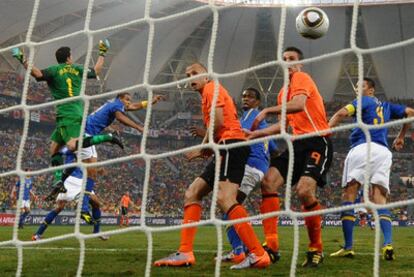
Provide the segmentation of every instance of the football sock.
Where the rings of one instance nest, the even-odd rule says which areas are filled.
[[[89,212],[89,204],[90,194],[93,190],[95,184],[93,179],[92,179],[88,177],[87,179],[84,196],[83,197],[82,207],[81,211],[84,212]]]
[[[129,218],[127,215],[125,221],[126,222],[126,226],[130,225],[129,224]]]
[[[51,158],[51,165],[54,166],[58,166],[63,165],[64,161],[62,155],[63,154],[58,153],[56,154],[54,154]],[[56,170],[54,173],[54,182],[57,182],[61,180],[62,176],[62,170]]]
[[[315,251],[322,252],[322,246],[321,225],[322,219],[321,215],[313,215],[315,216],[311,216],[305,217],[305,225],[306,225],[310,242],[308,247],[310,252],[311,251]],[[307,212],[319,210],[321,209],[319,202],[316,202],[306,207],[304,207],[303,211]]]
[[[232,247],[233,253],[237,255],[238,255],[244,252],[244,245],[240,238],[237,234],[233,225],[227,225],[226,228],[226,233],[229,241]],[[228,220],[228,218],[227,214],[224,214],[223,216],[223,220]]]
[[[47,214],[44,220],[44,221],[39,227],[36,233],[37,235],[41,236],[47,228],[50,223],[55,219],[58,214],[59,213],[54,210],[53,210]]]
[[[188,227],[190,228],[185,228],[181,229],[181,240],[179,250],[181,252],[192,252],[193,250],[193,242],[197,231],[197,227]],[[184,215],[183,224],[195,222],[198,222],[201,218],[202,208],[198,203],[195,203],[187,205],[184,208]]]
[[[25,212],[21,213],[19,220],[19,226],[23,226],[24,222],[24,221],[26,217],[29,213],[30,212],[23,211]]]
[[[244,222],[240,223],[233,224],[237,233],[250,252],[254,253],[258,256],[262,256],[264,254],[264,250],[259,241],[250,223],[251,222]],[[229,219],[232,220],[248,217],[248,215],[244,207],[239,204],[235,204],[228,210],[227,214]]]
[[[380,224],[381,230],[383,234],[384,240],[383,246],[384,244],[384,246],[392,244],[392,227],[391,214],[389,210],[387,209],[378,209],[378,214],[380,218]]]
[[[92,216],[94,220],[93,233],[99,233],[100,231],[100,226],[101,212],[100,208],[92,208]]]
[[[124,222],[124,217],[122,214],[120,220],[120,225],[122,226]]]
[[[112,141],[113,139],[111,134],[99,134],[101,135],[96,135],[88,137],[84,137],[82,145],[83,148],[85,148],[89,147],[93,145],[100,144],[106,142]],[[76,148],[78,145],[78,141],[76,144]]]
[[[266,242],[267,246],[274,251],[279,251],[278,228],[278,216],[270,218],[267,218],[262,221]],[[260,208],[261,214],[278,211],[280,210],[280,204],[278,194],[274,193],[270,194],[262,194],[262,202]]]
[[[348,250],[352,249],[353,245],[353,231],[355,223],[356,217],[355,219],[355,214],[354,209],[350,209],[352,210],[341,211],[342,228],[345,242],[344,249]],[[350,202],[343,202],[342,205],[344,206],[351,205],[354,203]]]

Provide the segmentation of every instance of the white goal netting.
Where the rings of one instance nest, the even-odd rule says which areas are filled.
[[[224,9],[230,9],[238,5],[242,5],[250,1],[229,1],[226,5],[218,4],[214,1],[203,1],[207,4],[183,12],[155,18],[151,16],[151,0],[145,1],[145,8],[144,17],[125,23],[95,30],[89,29],[95,0],[89,0],[83,29],[74,33],[39,42],[33,40],[32,35],[39,13],[40,0],[35,0],[32,14],[25,41],[0,50],[0,54],[8,52],[14,47],[25,47],[29,48],[28,57],[29,67],[25,76],[21,104],[1,109],[0,114],[16,110],[22,110],[24,114],[24,121],[23,132],[17,157],[17,164],[16,169],[0,174],[0,177],[18,175],[22,181],[28,174],[22,166],[22,157],[29,130],[30,112],[38,109],[52,107],[58,104],[82,98],[85,104],[84,115],[82,123],[83,131],[90,101],[111,96],[115,96],[121,92],[140,89],[148,90],[148,99],[152,99],[154,91],[179,85],[183,86],[192,79],[182,79],[175,82],[159,84],[150,84],[150,76],[153,44],[155,31],[155,24],[159,22],[167,22],[187,15],[205,10],[211,11],[213,15],[213,21],[207,62],[208,76],[218,83],[221,78],[229,78],[271,66],[278,66],[284,69],[284,86],[287,87],[289,83],[287,63],[282,60],[282,52],[285,40],[286,14],[288,0],[281,4],[280,26],[277,43],[277,59],[235,72],[220,74],[214,71],[214,54],[216,49],[217,31],[220,23],[219,12]],[[86,79],[86,70],[84,74],[81,95],[73,98],[34,105],[27,104],[27,99],[30,75],[37,47],[82,34],[87,36],[87,52],[85,60],[85,68],[90,64],[93,48],[97,43],[95,37],[105,33],[137,24],[148,25],[148,39],[144,70],[142,82],[128,87],[95,95],[85,95]],[[141,212],[141,225],[123,229],[103,232],[98,234],[83,234],[80,229],[80,219],[81,203],[77,207],[74,233],[36,241],[23,241],[18,238],[18,220],[20,216],[20,209],[16,209],[16,218],[13,230],[12,240],[0,242],[0,246],[14,246],[17,250],[18,259],[16,276],[22,276],[24,247],[72,238],[76,238],[79,242],[80,255],[77,272],[77,277],[82,275],[85,258],[85,241],[103,234],[114,235],[130,232],[142,231],[147,236],[147,259],[145,271],[145,276],[150,276],[153,259],[153,234],[157,232],[163,232],[181,229],[184,225],[160,227],[148,226],[145,221],[150,177],[151,161],[184,153],[191,150],[205,148],[205,144],[160,154],[151,154],[147,152],[147,141],[152,109],[151,101],[149,101],[142,138],[140,153],[95,163],[94,167],[140,159],[145,160],[145,176],[142,195]],[[221,254],[223,249],[222,232],[222,226],[226,224],[278,216],[286,216],[291,218],[294,224],[294,243],[290,271],[290,276],[295,276],[299,249],[299,226],[298,219],[305,214],[291,210],[293,154],[292,138],[299,139],[317,135],[317,133],[298,136],[293,136],[285,131],[286,119],[286,107],[283,103],[281,134],[227,146],[215,144],[213,139],[212,126],[209,130],[209,142],[206,146],[213,149],[216,156],[216,172],[220,169],[219,149],[247,145],[272,138],[284,140],[290,152],[289,168],[285,194],[285,209],[278,212],[253,216],[242,220],[232,221],[224,221],[216,217],[217,184],[218,178],[216,174],[215,185],[212,196],[209,219],[186,225],[188,226],[215,225],[217,233],[217,249],[218,257],[215,267],[215,275],[219,277],[221,266]],[[414,38],[378,47],[367,49],[359,48],[356,43],[357,21],[360,2],[356,0],[354,4],[349,48],[303,60],[301,63],[308,64],[333,57],[354,53],[358,59],[359,80],[363,79],[364,54],[369,54],[409,45],[414,43]],[[364,186],[364,203],[343,207],[329,208],[314,212],[307,212],[306,216],[338,212],[354,208],[365,207],[373,211],[376,226],[379,226],[379,218],[377,210],[381,208],[391,208],[414,204],[414,199],[399,201],[383,205],[377,205],[370,201],[368,195],[368,186]],[[335,132],[358,127],[363,130],[370,142],[370,129],[388,127],[412,121],[408,119],[393,121],[380,126],[367,125],[362,122],[360,105],[358,105],[357,118],[357,124],[347,124],[331,130]],[[373,270],[373,276],[379,276],[380,228],[376,228]],[[29,175],[38,175],[73,166],[73,164],[53,168],[31,171]],[[86,168],[90,165],[78,161],[75,165],[82,167],[84,186],[86,181]],[[217,100],[218,90],[216,90],[212,110],[213,112]],[[20,199],[17,206],[21,208],[21,201],[24,190],[20,190]],[[365,177],[367,181],[371,169],[367,167]],[[370,150],[368,146],[367,161],[370,157]],[[359,82],[359,91],[362,91],[362,82]],[[214,123],[214,111],[211,115]]]

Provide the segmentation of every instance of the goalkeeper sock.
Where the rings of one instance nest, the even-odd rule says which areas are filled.
[[[83,197],[82,207],[81,211],[84,212],[89,212],[89,205],[90,195],[93,190],[95,183],[93,179],[88,177],[87,179],[84,196]]]
[[[322,218],[320,215],[313,215],[315,216],[311,216],[305,217],[305,224],[307,228],[308,235],[310,242],[308,246],[310,252],[311,251],[315,251],[322,252],[323,247],[322,244],[321,228]],[[306,207],[303,207],[303,211],[306,212],[314,211],[322,209],[318,201]]]
[[[197,227],[188,227],[190,228],[185,228],[181,229],[181,240],[179,250],[179,252],[192,252],[193,250],[193,244],[195,236],[197,231]],[[202,209],[201,205],[197,203],[193,203],[193,204],[186,205],[184,208],[184,215],[183,224],[189,223],[196,222],[200,221],[201,217]]]
[[[59,213],[54,210],[52,210],[52,211],[48,213],[44,220],[44,221],[39,227],[36,233],[37,235],[41,236],[47,228],[50,223],[54,220]]]
[[[251,222],[243,222],[234,224],[234,228],[244,244],[246,245],[250,252],[255,253],[259,257],[264,254],[264,250],[259,241],[250,223]],[[227,214],[229,219],[232,220],[248,217],[248,215],[244,207],[239,204],[235,204],[228,210]]]
[[[93,145],[100,144],[105,142],[109,142],[113,140],[112,135],[110,134],[102,134],[100,135],[96,135],[88,137],[85,137],[83,140],[82,147],[85,148],[89,147]],[[76,142],[76,149],[78,146],[78,142]]]
[[[229,241],[232,247],[232,250],[234,254],[238,255],[244,252],[244,245],[240,238],[237,234],[233,225],[227,225],[226,228],[226,233]],[[222,218],[224,220],[228,220],[228,215],[226,214],[224,214]]]
[[[64,161],[62,155],[63,154],[58,153],[53,155],[52,154],[51,161],[51,165],[54,166],[58,166],[63,165]],[[54,184],[62,179],[62,170],[56,170],[54,173]]]
[[[278,228],[277,230],[278,224],[278,216],[270,218],[267,218],[262,221],[266,242],[267,246],[274,251],[279,251]],[[279,199],[277,193],[265,194],[265,192],[262,196],[262,203],[260,209],[261,214],[278,211],[280,210],[280,204]]]
[[[344,249],[349,250],[353,248],[353,231],[356,219],[354,209],[350,209],[352,210],[348,210],[341,212],[341,216],[343,233],[345,242]],[[351,205],[354,203],[350,202],[343,202],[342,205],[344,206]]]
[[[100,231],[100,226],[101,212],[100,208],[92,208],[92,216],[94,220],[93,233],[99,233]]]
[[[391,214],[389,210],[387,209],[378,209],[378,213],[380,218],[380,224],[381,230],[383,234],[384,240],[383,246],[384,244],[384,246],[392,244],[392,227]]]

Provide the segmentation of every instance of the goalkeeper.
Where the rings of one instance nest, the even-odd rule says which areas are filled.
[[[33,65],[30,73],[38,82],[42,81],[46,81],[54,100],[60,100],[81,95],[80,94],[84,69],[83,65],[74,64],[70,47],[59,47],[55,54],[56,58],[58,64],[50,66],[41,70]],[[63,164],[63,158],[59,151],[62,146],[66,146],[72,152],[76,151],[80,134],[84,105],[82,100],[76,100],[57,105],[56,110],[56,127],[51,136],[50,154],[52,166],[58,166]],[[110,42],[106,39],[99,42],[99,56],[94,67],[87,69],[87,78],[96,78],[103,68],[104,58],[110,46]],[[115,134],[102,134],[94,136],[88,137],[83,140],[82,148],[105,142],[110,142],[118,145],[123,148],[122,144]],[[21,49],[17,48],[12,48],[12,54],[27,70],[28,64]],[[64,192],[63,182],[61,182],[62,176],[62,170],[55,171],[55,179],[54,186],[60,186]]]

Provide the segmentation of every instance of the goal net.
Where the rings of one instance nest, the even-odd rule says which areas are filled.
[[[328,207],[321,210],[304,214],[292,208],[292,175],[294,159],[290,158],[287,181],[285,187],[284,209],[275,213],[259,214],[238,221],[223,221],[217,215],[218,169],[220,165],[219,150],[230,147],[214,143],[212,129],[209,129],[209,143],[205,145],[198,144],[191,146],[181,144],[173,145],[177,149],[154,153],[148,151],[154,132],[151,127],[154,107],[150,100],[142,124],[145,126],[139,146],[134,146],[134,151],[120,152],[108,159],[91,165],[79,161],[73,164],[26,171],[24,164],[26,159],[31,159],[25,153],[31,142],[29,136],[31,122],[39,109],[48,110],[59,104],[81,99],[85,105],[82,127],[84,131],[88,111],[94,107],[94,101],[107,99],[127,91],[145,91],[148,101],[161,90],[168,98],[168,91],[172,90],[180,95],[179,100],[188,104],[190,109],[194,99],[186,96],[187,83],[194,79],[184,77],[183,67],[176,67],[169,79],[160,77],[156,80],[153,70],[162,71],[162,65],[153,61],[158,52],[170,46],[162,42],[172,30],[158,28],[158,24],[164,24],[196,14],[210,13],[210,20],[193,22],[202,27],[191,35],[195,37],[207,29],[210,35],[206,43],[202,46],[195,44],[181,51],[187,51],[187,62],[202,58],[208,69],[208,76],[216,83],[241,76],[253,76],[257,72],[272,68],[279,68],[271,74],[279,77],[266,81],[258,76],[254,76],[263,93],[268,92],[268,104],[274,103],[277,79],[285,87],[289,86],[288,63],[283,61],[282,52],[286,45],[286,30],[293,31],[292,20],[286,20],[293,3],[297,9],[311,4],[331,6],[351,5],[352,16],[349,25],[345,28],[348,47],[312,56],[301,61],[305,66],[317,67],[318,63],[326,64],[330,59],[350,55],[356,57],[354,67],[359,85],[357,90],[362,91],[362,83],[369,55],[375,54],[408,46],[414,43],[414,38],[404,37],[398,41],[365,49],[358,44],[358,19],[361,4],[371,4],[375,1],[232,1],[194,1],[194,5],[177,13],[153,12],[153,5],[168,5],[157,0],[137,1],[141,8],[137,13],[143,15],[124,22],[120,15],[108,13],[104,15],[121,17],[111,26],[91,28],[94,11],[101,9],[106,5],[115,8],[124,1],[88,1],[84,11],[78,14],[73,12],[72,17],[58,19],[63,21],[83,17],[84,21],[78,30],[65,33],[58,30],[43,30],[55,35],[48,39],[39,41],[33,34],[42,25],[42,0],[35,0],[25,38],[19,43],[14,42],[0,49],[0,54],[6,57],[13,47],[25,47],[29,66],[24,76],[20,103],[0,106],[0,114],[4,115],[13,112],[18,112],[22,120],[22,132],[14,167],[0,173],[0,178],[18,176],[23,184],[25,176],[39,176],[76,165],[83,169],[83,188],[79,199],[83,199],[88,167],[119,166],[119,170],[128,170],[128,164],[138,161],[142,169],[143,181],[142,186],[136,186],[141,196],[139,224],[127,228],[101,232],[97,234],[86,234],[81,231],[80,213],[82,202],[77,205],[74,232],[37,241],[23,241],[19,237],[18,221],[21,213],[20,208],[16,209],[12,239],[0,242],[0,247],[11,246],[17,248],[17,263],[16,276],[21,276],[24,262],[23,255],[23,248],[73,238],[79,241],[79,261],[76,275],[81,277],[86,257],[86,241],[104,234],[114,236],[131,232],[143,232],[147,237],[147,249],[145,275],[150,277],[152,268],[154,248],[153,239],[154,234],[182,229],[184,225],[153,226],[147,222],[146,218],[157,212],[148,210],[149,196],[153,194],[152,186],[154,179],[150,173],[158,170],[157,161],[168,158],[168,167],[173,171],[179,170],[174,164],[176,157],[189,151],[208,147],[214,151],[217,163],[214,189],[209,202],[209,212],[203,220],[185,226],[214,225],[217,233],[217,257],[215,265],[215,275],[220,277],[223,246],[222,230],[224,225],[279,216],[283,216],[292,220],[294,241],[291,261],[290,276],[295,276],[299,251],[299,220],[306,216],[337,213],[349,209],[364,207],[373,211],[376,226],[379,226],[378,209],[400,207],[414,204],[414,199],[396,201],[381,205],[371,202],[368,196],[369,185],[364,185],[364,202],[346,207],[340,206]],[[146,45],[135,50],[140,53],[140,65],[139,74],[125,84],[116,83],[109,91],[106,87],[107,79],[124,65],[130,66],[131,62],[128,58],[117,58],[108,54],[107,59],[112,59],[113,63],[104,70],[105,74],[95,85],[96,91],[89,94],[85,70],[80,97],[34,104],[30,97],[31,82],[30,71],[33,65],[44,55],[46,60],[52,62],[50,57],[54,46],[73,38],[80,38],[86,54],[75,58],[84,61],[85,68],[94,63],[95,51],[100,38],[108,37],[115,46],[122,30],[124,36],[128,36],[128,32],[137,31],[144,33],[138,40],[146,39]],[[220,25],[230,21],[222,15],[225,11],[236,9],[250,9],[252,6],[267,9],[276,8],[280,10],[278,21],[274,44],[275,49],[270,49],[276,54],[273,59],[268,58],[252,66],[248,63],[242,68],[219,73],[214,69],[217,57],[222,59],[231,54],[225,49],[217,47],[218,41],[224,37],[219,31]],[[298,140],[321,134],[317,133],[295,136],[285,131],[286,121],[286,94],[281,115],[281,134],[236,144],[232,146],[249,145],[271,139],[276,139],[285,143],[291,154],[293,149],[292,139]],[[345,124],[330,131],[337,133],[359,126],[365,133],[368,141],[371,141],[369,129],[399,126],[413,120],[407,119],[397,120],[381,125],[367,125],[362,122],[361,105],[358,105],[357,116],[358,121],[354,124]],[[379,276],[381,228],[376,228],[375,235],[374,263],[372,268],[374,276]],[[167,118],[161,125],[163,130],[157,130],[157,136],[168,129],[171,118]],[[308,45],[313,42],[295,39],[288,42]],[[23,190],[21,188],[16,206],[22,207]],[[365,179],[367,184],[372,168],[366,168]],[[215,92],[212,111],[217,103],[218,88]],[[199,47],[204,47],[207,54],[202,57]],[[369,146],[366,158],[370,159],[371,150]],[[134,51],[133,47],[126,45],[127,51]],[[135,97],[144,98],[143,94],[135,93]],[[387,4],[402,1],[381,1]],[[331,18],[331,25],[335,25],[335,18]],[[161,38],[156,36],[157,32],[162,32]],[[180,117],[187,117],[187,113],[181,113]],[[212,122],[214,122],[214,112],[211,113]],[[181,180],[188,183],[193,180]],[[131,12],[127,18],[133,17]],[[345,82],[356,80],[351,78]],[[136,121],[143,117],[137,116]]]

